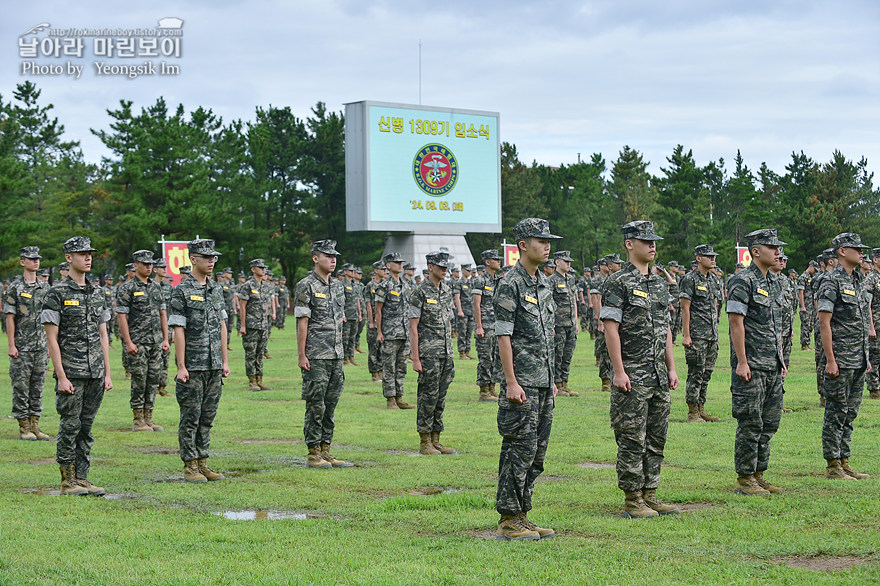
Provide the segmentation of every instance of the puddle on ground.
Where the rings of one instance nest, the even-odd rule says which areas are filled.
[[[130,448],[134,450],[145,454],[154,455],[179,455],[179,449],[175,448],[171,448],[152,446],[138,446]]]
[[[56,458],[44,458],[42,459],[34,460],[26,462],[31,466],[43,465],[47,465],[56,463]]]
[[[614,463],[596,462],[586,462],[577,464],[575,464],[579,467],[589,469],[612,469],[616,467]]]
[[[294,512],[290,511],[266,510],[258,510],[256,511],[244,510],[242,511],[223,511],[213,512],[212,514],[223,517],[230,520],[241,521],[264,520],[306,520],[310,518],[319,518],[323,515]]]
[[[418,456],[422,455],[418,451],[398,450],[386,450],[386,453],[393,455]]]
[[[462,492],[462,489],[451,487],[432,487],[422,487],[406,493],[413,496],[433,496],[443,494],[453,494]]]
[[[21,492],[27,494],[32,494],[38,496],[56,497],[61,496],[60,490],[51,488],[41,487],[42,488],[26,489]],[[122,493],[108,493],[101,496],[107,500],[123,500],[136,499],[140,498],[138,495]],[[89,496],[87,495],[77,495],[80,496]]]
[[[808,557],[794,556],[796,557],[778,558],[773,562],[785,565],[792,568],[806,569],[811,571],[834,572],[847,570],[853,567],[866,564],[869,560],[855,556],[824,556]]]
[[[303,441],[299,439],[253,439],[251,440],[242,440],[238,443],[245,444],[299,444]]]

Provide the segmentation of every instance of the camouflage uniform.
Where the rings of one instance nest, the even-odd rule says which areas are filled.
[[[554,406],[553,386],[555,379],[555,362],[553,336],[555,324],[555,305],[548,281],[539,270],[533,278],[518,260],[513,269],[501,279],[495,296],[496,336],[508,336],[512,347],[514,376],[526,395],[526,401],[520,405],[507,399],[507,382],[502,382],[498,404],[497,427],[502,439],[496,500],[496,510],[502,515],[516,515],[530,511],[535,480],[544,471],[544,462],[551,432]],[[514,239],[518,241],[527,237],[559,238],[549,234],[549,224],[544,220],[529,218],[514,226]]]
[[[464,317],[458,316],[456,308],[455,313],[458,322],[456,327],[458,336],[457,344],[459,353],[469,353],[471,349],[471,338],[473,337],[475,326],[475,319],[473,305],[473,293],[475,285],[475,281],[473,277],[466,279],[463,277],[453,284],[452,292],[453,296],[458,295]]]
[[[343,324],[344,358],[353,358],[357,339],[357,333],[359,313],[358,306],[358,297],[354,282],[347,277],[343,282],[344,298],[344,305],[346,322]],[[346,266],[345,270],[352,270],[351,264]]]
[[[558,270],[548,278],[556,307],[554,340],[555,350],[555,370],[557,382],[568,382],[571,364],[577,341],[577,281],[573,271],[563,274]],[[556,253],[555,258],[572,262],[569,251],[561,251]]]
[[[809,345],[811,335],[815,326],[815,315],[812,283],[814,276],[805,270],[799,277],[797,281],[797,291],[803,291],[805,310],[800,310],[799,315],[801,323],[800,334],[800,342],[802,347]],[[800,305],[798,299],[798,306]]]
[[[159,378],[159,386],[164,388],[167,387],[168,371],[171,351],[170,346],[167,351],[162,351],[162,365]],[[156,284],[160,288],[167,312],[170,305],[171,295],[174,287],[163,278],[161,282]],[[170,344],[172,341],[172,334],[170,326],[168,337]],[[163,263],[165,262],[160,260],[159,262]]]
[[[360,352],[363,331],[366,326],[368,319],[366,308],[366,287],[362,280],[362,270],[358,268],[355,270],[356,274],[356,278],[354,282],[355,291],[361,308],[361,318],[358,323],[357,331],[355,337],[355,350]]]
[[[716,304],[720,305],[721,301],[716,295],[716,288],[711,275],[704,276],[699,270],[688,272],[681,281],[679,298],[690,300],[689,316],[689,334],[692,340],[692,347],[685,347],[685,355],[688,368],[686,387],[686,404],[691,405],[704,405],[706,401],[706,392],[718,355],[718,329]],[[702,245],[696,248],[701,255],[717,255],[709,245]]]
[[[869,357],[872,368],[871,372],[866,374],[868,392],[874,393],[872,398],[877,398],[876,396],[880,391],[880,334],[874,338],[869,340]],[[875,267],[864,280],[865,291],[871,295],[871,309],[875,330],[880,329],[880,274]],[[876,248],[871,252],[874,258],[880,257],[880,248]]]
[[[838,264],[823,280],[817,293],[818,312],[831,313],[832,352],[839,368],[839,376],[833,378],[824,372],[824,386],[826,402],[822,434],[823,457],[827,460],[850,457],[850,448],[854,421],[858,415],[865,383],[865,376],[869,358],[868,349],[869,297],[864,288],[863,278],[858,266],[849,275],[842,264]],[[858,235],[844,233],[834,239],[836,249],[841,246],[858,248],[862,245]]]
[[[277,291],[278,306],[276,314],[275,326],[280,329],[284,329],[285,325],[286,317],[290,303],[290,291],[286,284],[279,284]]]
[[[382,358],[381,345],[377,339],[378,331],[376,327],[376,314],[375,297],[377,289],[381,282],[371,279],[366,286],[365,293],[367,303],[370,307],[373,317],[373,326],[370,328],[368,323],[367,337],[368,349],[368,370],[372,374],[382,371]],[[377,261],[373,266],[377,268],[381,261]]]
[[[226,281],[221,284],[221,290],[223,295],[225,307],[228,316],[234,315],[234,308],[236,293],[234,284],[231,281],[231,271],[228,273],[230,281]],[[233,324],[233,319],[227,319],[227,340],[231,340]]]
[[[246,376],[263,376],[263,358],[267,350],[270,321],[271,306],[273,297],[273,289],[271,284],[264,279],[258,285],[255,278],[251,277],[241,287],[238,292],[239,299],[246,300],[245,333],[242,337],[242,342],[245,353]]]
[[[173,289],[168,320],[169,326],[183,327],[185,343],[184,365],[190,375],[186,383],[176,379],[176,395],[180,410],[180,418],[178,434],[180,456],[182,461],[189,462],[209,457],[210,433],[218,408],[222,392],[222,376],[223,362],[221,328],[225,328],[226,312],[221,286],[209,278],[203,286],[191,276],[179,284]],[[189,243],[190,253],[209,255],[218,253],[213,250],[213,240],[197,240]]]
[[[405,285],[402,280],[398,282],[393,277],[389,276],[376,288],[375,300],[377,304],[382,302],[382,332],[385,340],[381,345],[383,378],[382,382],[384,398],[402,397],[406,371],[406,362],[410,351],[407,330],[407,311],[404,297],[406,293]]]
[[[596,330],[594,348],[594,356],[598,365],[600,366],[600,379],[607,380],[611,378],[610,369],[603,365],[602,357],[607,355],[607,349],[604,331],[599,331],[598,326],[598,321],[600,317],[596,316],[597,323]],[[597,295],[601,296],[602,289],[608,276],[599,272],[590,282],[590,295]]]
[[[819,289],[822,283],[827,277],[829,271],[821,271],[814,276],[812,283],[813,310],[814,316],[814,348],[815,368],[817,383],[817,391],[824,402],[824,371],[826,364],[826,360],[820,330],[818,326],[818,312],[817,305]],[[827,249],[822,253],[826,259],[831,257],[832,253],[831,249]]]
[[[484,332],[484,337],[475,337],[475,344],[478,355],[478,361],[476,383],[481,387],[502,380],[497,374],[500,368],[495,328],[494,294],[499,280],[496,274],[492,275],[487,272],[484,276],[480,277],[473,286],[473,295],[480,296],[481,301],[480,306],[481,322]],[[483,260],[491,259],[502,260],[497,252],[493,250],[488,250],[482,252]]]
[[[752,263],[749,267],[734,275],[729,284],[727,312],[744,316],[746,358],[751,371],[751,381],[743,381],[736,373],[738,361],[731,337],[731,375],[732,415],[738,422],[735,439],[734,455],[736,472],[740,475],[750,475],[767,470],[769,464],[770,442],[779,426],[782,411],[783,391],[782,369],[784,364],[781,340],[781,308],[775,301],[779,296],[779,279],[770,272],[764,276],[756,264]],[[776,230],[758,230],[747,235],[749,246],[754,244],[785,245],[776,236]]]
[[[779,296],[777,302],[780,308],[781,318],[781,326],[782,332],[781,337],[784,363],[788,369],[792,347],[793,323],[793,317],[796,306],[796,284],[789,277],[784,274],[780,274],[777,276],[779,283]]]
[[[40,321],[43,300],[49,289],[49,285],[37,278],[32,284],[25,281],[23,277],[16,277],[3,294],[3,313],[13,315],[15,324],[14,343],[19,353],[18,358],[9,358],[9,372],[13,389],[12,414],[16,420],[27,419],[32,416],[40,418],[42,411],[42,396],[48,364],[47,344],[45,331]]]

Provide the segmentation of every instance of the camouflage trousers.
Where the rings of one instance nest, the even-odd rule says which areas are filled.
[[[577,326],[562,326],[556,325],[554,338],[555,346],[555,365],[556,381],[568,381],[569,377],[571,364],[577,341]]]
[[[600,379],[605,380],[609,380],[613,377],[612,370],[612,366],[604,333],[597,331],[594,349],[594,354],[598,361]]]
[[[521,405],[506,399],[506,383],[502,383],[498,403],[497,426],[502,439],[496,497],[496,510],[503,515],[514,515],[532,510],[532,498],[535,481],[542,473],[552,425],[554,405],[552,387],[523,387],[527,400]]]
[[[358,322],[358,326],[356,335],[355,340],[355,348],[360,350],[361,344],[362,334],[364,329],[367,322],[366,317]]]
[[[851,454],[850,448],[853,430],[853,422],[857,418],[861,403],[865,384],[866,366],[859,369],[840,369],[839,376],[833,378],[825,374],[825,382],[824,386],[826,402],[822,432],[823,457],[827,460],[832,459],[849,458]]]
[[[707,389],[718,355],[719,347],[718,340],[693,339],[691,348],[685,347],[685,354],[688,370],[686,384],[686,403],[690,405],[695,404],[703,405],[706,401]]]
[[[9,358],[9,372],[13,389],[12,412],[13,417],[18,420],[33,416],[40,417],[42,412],[42,397],[48,364],[48,355],[46,350],[33,352],[19,351],[18,359]]]
[[[867,387],[868,391],[880,391],[880,334],[875,339],[869,339],[869,360],[872,367],[872,371],[866,375]],[[875,323],[875,328],[880,329],[880,323]]]
[[[138,344],[138,353],[129,356],[129,367],[131,374],[131,386],[130,405],[132,409],[154,409],[155,397],[161,376],[163,363],[161,343],[157,344]]]
[[[410,352],[410,347],[408,339],[398,339],[390,340],[386,339],[381,345],[382,359],[382,380],[383,394],[386,398],[403,397],[403,388],[407,370],[407,359]]]
[[[246,376],[263,376],[263,359],[268,347],[268,330],[261,330],[248,328],[242,338],[242,342],[245,353]]]
[[[232,319],[226,319],[227,337],[227,341],[232,341],[233,329],[234,325]],[[227,314],[231,316],[233,312],[227,307]],[[169,327],[169,331],[173,328]]]
[[[682,325],[682,318],[680,308],[680,306],[675,306],[673,327],[672,332],[673,340],[680,331],[681,333]]]
[[[645,489],[656,489],[659,485],[661,468],[667,436],[669,416],[671,407],[670,391],[664,380],[663,385],[647,386],[633,384],[630,391],[624,392],[616,387],[612,387],[610,411],[610,421],[618,447],[616,467],[618,479],[618,487],[625,491],[635,491]]]
[[[159,386],[167,387],[168,374],[168,370],[171,352],[171,346],[168,351],[162,351],[162,365],[159,377]]]
[[[816,325],[815,321],[816,317],[813,313],[808,310],[806,311],[799,311],[800,323],[800,344],[803,346],[810,344],[813,331]]]
[[[480,337],[475,337],[475,345],[478,356],[478,360],[476,382],[478,386],[483,386],[491,384],[495,380],[494,375],[496,367],[497,344],[494,327],[486,328],[484,325],[484,336]]]
[[[129,354],[125,348],[125,344],[123,342],[122,347],[121,355],[122,359],[121,362],[123,367],[127,370],[130,370],[129,359]]]
[[[103,378],[92,379],[69,379],[75,389],[73,394],[58,393],[56,379],[56,409],[60,418],[56,449],[56,460],[59,465],[75,464],[76,477],[86,479],[90,468],[90,452],[95,440],[91,432],[94,420],[102,402],[104,394]]]
[[[356,318],[352,318],[343,323],[343,337],[344,357],[349,358],[354,357],[357,337],[358,322]]]
[[[464,314],[464,317],[457,317],[457,330],[458,334],[457,345],[458,352],[470,352],[471,348],[471,338],[473,337],[475,328],[475,319],[473,315]]]
[[[783,326],[782,343],[782,347],[784,363],[787,369],[790,362],[790,358],[793,344],[793,324],[790,320],[786,325]]]
[[[344,387],[344,373],[342,359],[326,359],[324,360],[310,360],[310,371],[302,370],[302,398],[306,403],[303,432],[306,445],[310,448],[319,447],[321,443],[331,444],[335,426],[334,413]]]
[[[368,369],[370,373],[376,373],[382,370],[382,363],[381,344],[377,341],[378,330],[375,328],[367,328],[368,360]]]
[[[417,418],[416,425],[418,433],[442,432],[444,428],[443,421],[447,391],[455,375],[454,361],[451,355],[447,357],[419,357],[424,371],[418,375],[417,400]]]
[[[288,309],[288,305],[280,305],[278,309],[277,309],[275,322],[274,324],[276,328],[283,329],[285,325]]]
[[[120,332],[118,319],[115,313],[111,312],[111,320],[112,328],[110,327],[107,328],[108,332],[112,332],[115,337],[121,340],[121,332]]]
[[[815,353],[815,362],[817,385],[817,391],[820,396],[824,397],[824,371],[827,361],[825,355],[820,332],[820,328],[816,327],[814,331]]]
[[[744,381],[733,371],[731,384],[732,402],[732,415],[738,422],[735,437],[734,456],[736,473],[746,475],[767,470],[770,456],[770,441],[780,425],[783,401],[783,382],[780,370],[764,370],[752,369],[750,382]]]
[[[180,411],[178,435],[180,458],[185,462],[209,457],[210,433],[218,408],[222,392],[222,371],[218,370],[189,371],[189,380],[185,383],[176,379],[176,396]]]

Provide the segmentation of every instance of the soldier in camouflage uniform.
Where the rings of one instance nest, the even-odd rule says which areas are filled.
[[[344,288],[345,314],[346,321],[343,327],[344,364],[350,364],[356,366],[360,366],[354,360],[358,324],[362,317],[362,311],[354,280],[355,278],[354,267],[351,263],[347,263],[342,266],[345,277],[343,283]]]
[[[880,248],[874,248],[871,253],[872,261],[872,269],[865,279],[864,283],[866,292],[871,295],[871,317],[875,327],[875,335],[880,321]],[[869,337],[869,360],[872,367],[866,376],[868,390],[870,399],[880,399],[880,336]]]
[[[450,322],[449,316],[453,291],[445,280],[446,272],[450,265],[448,253],[436,251],[426,255],[429,272],[429,276],[410,292],[408,299],[409,328],[414,370],[419,373],[417,396],[417,420],[416,425],[420,438],[419,452],[424,455],[457,454],[455,450],[441,444],[440,435],[444,429],[443,417],[447,390],[455,375]]]
[[[103,288],[105,296],[105,301],[106,309],[111,312],[111,321],[116,322],[114,304],[116,297],[117,288],[113,286],[113,281],[111,273],[104,274]],[[108,341],[112,349],[113,347],[113,328],[108,326]]]
[[[814,278],[812,283],[813,291],[813,304],[816,317],[814,323],[814,330],[815,353],[814,353],[817,384],[817,391],[820,397],[820,405],[824,407],[826,402],[824,390],[824,381],[826,361],[820,329],[818,327],[818,294],[821,284],[828,275],[837,266],[837,259],[834,253],[833,249],[824,249],[821,255],[820,271]]]
[[[515,267],[499,282],[495,297],[496,333],[504,375],[498,405],[497,426],[502,439],[496,500],[496,509],[501,516],[497,531],[499,537],[505,539],[538,539],[555,535],[553,530],[539,527],[528,520],[527,513],[531,510],[534,483],[543,470],[552,424],[556,387],[554,346],[555,304],[547,279],[539,271],[539,265],[549,258],[551,240],[561,238],[551,234],[548,221],[536,218],[527,218],[514,225],[513,233],[520,255]]]
[[[290,305],[290,290],[286,284],[286,276],[281,276],[279,280],[278,293],[277,291],[278,305],[278,312],[277,312],[275,324],[278,329],[284,330],[287,312]]]
[[[154,281],[161,291],[166,307],[166,315],[170,303],[171,295],[173,288],[167,278],[167,262],[163,259],[157,259],[153,266],[154,272]],[[160,372],[157,393],[160,396],[170,396],[166,389],[167,383],[168,368],[170,356],[170,345],[169,349],[162,352],[162,367]],[[171,328],[168,329],[169,339],[169,344],[173,342],[171,335]]]
[[[781,327],[782,333],[781,337],[784,365],[789,370],[794,333],[793,328],[793,317],[797,307],[796,280],[788,277],[785,273],[788,257],[781,251],[779,262],[769,270],[777,277],[779,285],[779,295],[776,301],[779,307],[781,318]],[[783,406],[783,413],[793,411]],[[785,394],[784,381],[783,382],[783,395]]]
[[[302,375],[302,398],[306,403],[303,432],[308,451],[307,466],[315,468],[348,467],[353,464],[335,458],[329,451],[335,427],[334,413],[344,387],[343,346],[346,295],[343,283],[332,277],[339,253],[335,249],[336,242],[332,240],[319,240],[311,244],[314,267],[307,276],[297,283],[294,296],[294,314],[297,324],[297,338],[298,360]]]
[[[85,279],[91,265],[93,248],[88,237],[72,237],[63,243],[65,258],[70,265],[70,272],[67,279],[54,285],[45,295],[40,318],[46,332],[49,355],[53,364],[56,381],[56,408],[60,417],[56,456],[61,472],[61,495],[105,495],[104,489],[89,483],[90,454],[94,441],[91,429],[105,391],[112,389],[106,327],[109,317],[103,293]]]
[[[238,336],[241,336],[240,327],[241,329],[241,314],[238,310],[238,294],[243,288],[246,281],[246,276],[244,271],[240,271],[237,277],[237,281],[234,285],[234,290],[236,297],[235,310],[235,328]]]
[[[476,281],[473,287],[473,299],[475,322],[475,344],[478,355],[477,378],[476,382],[480,389],[478,401],[489,402],[497,401],[498,395],[495,391],[496,378],[495,374],[500,368],[495,330],[494,296],[498,281],[497,275],[502,259],[501,255],[494,249],[481,251],[481,258],[485,264],[485,274]]]
[[[129,355],[129,366],[132,377],[130,403],[133,413],[132,431],[163,431],[162,427],[153,422],[152,417],[155,406],[155,396],[159,385],[163,361],[162,354],[169,351],[166,305],[162,290],[150,278],[155,260],[149,250],[138,250],[133,255],[136,276],[122,285],[117,291],[116,310],[124,349]]]
[[[669,277],[665,279],[650,270],[649,266],[656,256],[656,241],[662,238],[654,233],[653,221],[635,221],[622,226],[622,234],[629,261],[623,268],[607,278],[602,288],[602,307],[600,317],[603,323],[612,367],[612,383],[610,417],[618,447],[617,464],[618,487],[625,493],[625,514],[631,518],[646,518],[678,512],[678,508],[664,503],[656,497],[667,434],[670,409],[670,390],[677,388],[679,382],[674,363],[670,325],[668,319]]]
[[[188,482],[201,483],[223,479],[224,475],[211,469],[205,462],[209,456],[210,434],[222,394],[222,379],[230,375],[227,350],[226,310],[221,288],[215,281],[208,279],[220,254],[214,248],[214,240],[198,239],[187,243],[192,266],[191,276],[176,286],[172,293],[168,322],[175,330],[175,349],[177,366],[176,383],[176,396],[180,409],[180,418],[178,434],[180,456],[184,464],[184,479]]]
[[[135,271],[133,263],[129,263],[125,265],[125,273],[123,282],[112,292],[110,297],[115,304],[117,289],[134,278]],[[130,380],[131,376],[128,353],[123,345],[121,352],[122,359],[121,361],[125,371],[125,379]],[[121,331],[119,328],[119,322],[114,308],[110,310],[111,321],[113,325],[112,329],[116,337],[121,340]],[[108,332],[108,339],[111,337]]]
[[[461,264],[462,277],[452,285],[455,311],[457,317],[458,345],[459,359],[475,360],[470,354],[471,344],[475,326],[475,317],[473,311],[473,296],[474,282],[470,264]]]
[[[797,293],[799,304],[799,314],[801,323],[800,334],[801,351],[810,349],[810,338],[815,325],[815,320],[813,298],[812,281],[818,269],[818,263],[815,261],[810,261],[808,268],[797,278]]]
[[[722,302],[717,295],[715,282],[711,272],[715,265],[717,255],[711,245],[703,244],[694,248],[698,264],[697,269],[685,275],[681,282],[679,293],[683,340],[688,370],[686,386],[686,402],[688,406],[688,422],[719,421],[718,417],[708,414],[704,408],[708,386],[718,355],[718,337],[717,306]]]
[[[746,495],[761,495],[783,491],[770,483],[762,476],[769,466],[770,442],[780,423],[783,398],[783,380],[787,374],[782,349],[782,319],[778,278],[769,270],[779,262],[780,248],[786,244],[778,238],[776,229],[759,229],[745,236],[753,263],[732,278],[729,285],[727,311],[730,323],[732,415],[738,422],[735,440],[735,468],[738,475],[736,493]]]
[[[601,311],[601,290],[604,285],[605,280],[609,275],[608,265],[604,257],[598,261],[599,272],[590,282],[590,298],[593,309],[593,313],[597,320],[596,335],[594,346],[595,365],[600,366],[601,358],[607,351],[604,332],[604,325],[599,318]],[[607,392],[611,392],[611,383],[610,378],[607,373],[601,373],[607,375],[603,378],[600,374],[601,386],[601,390]]]
[[[569,251],[565,250],[554,253],[555,271],[548,279],[556,306],[555,317],[555,335],[554,333],[556,386],[560,396],[580,396],[577,392],[570,389],[568,383],[572,358],[577,343],[578,325],[578,315],[577,302],[578,286],[575,274],[571,269],[572,258]]]
[[[364,353],[361,347],[361,342],[362,334],[367,322],[366,307],[367,302],[366,295],[366,286],[363,282],[363,270],[359,267],[355,267],[354,271],[355,277],[354,281],[355,291],[360,305],[361,313],[355,338],[355,353]]]
[[[41,431],[38,424],[42,411],[42,397],[48,362],[46,336],[40,317],[44,297],[49,290],[49,285],[36,278],[41,258],[38,246],[27,246],[19,250],[20,263],[23,268],[23,275],[15,279],[3,294],[3,310],[8,340],[9,370],[13,391],[12,414],[19,424],[20,440],[50,440],[50,436]]]
[[[246,374],[248,378],[250,391],[272,390],[263,381],[263,359],[267,350],[270,322],[275,318],[272,285],[265,280],[266,265],[262,258],[250,260],[252,276],[238,289],[239,311],[245,318],[240,330],[245,356]]]
[[[867,479],[869,475],[858,472],[849,465],[850,449],[854,421],[858,415],[864,389],[866,371],[871,369],[868,344],[869,336],[877,337],[870,309],[870,294],[865,288],[860,268],[863,245],[858,233],[840,233],[831,241],[838,261],[837,266],[822,280],[817,295],[819,325],[826,362],[824,372],[825,409],[822,433],[823,457],[827,460],[826,477],[832,479]]]
[[[406,374],[406,361],[410,351],[407,333],[408,327],[405,297],[407,290],[400,276],[402,269],[403,259],[399,253],[388,253],[382,259],[391,274],[377,287],[375,295],[377,334],[377,340],[382,347],[383,394],[386,399],[386,409],[412,409],[416,407],[402,401],[404,381]]]
[[[373,272],[370,280],[365,289],[367,317],[368,369],[372,376],[372,382],[382,382],[382,361],[381,346],[377,340],[377,336],[375,302],[375,297],[377,289],[380,284],[387,276],[385,266],[382,261],[375,261],[373,264]]]
[[[233,324],[232,316],[235,315],[236,295],[235,286],[232,281],[232,271],[231,266],[223,269],[220,280],[218,278],[218,285],[220,283],[228,318],[227,323],[227,341],[231,340]],[[231,345],[226,349],[231,350]]]

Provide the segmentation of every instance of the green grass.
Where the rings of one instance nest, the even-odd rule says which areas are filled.
[[[476,361],[456,361],[457,375],[447,398],[445,444],[458,449],[459,456],[419,457],[414,411],[386,411],[379,385],[370,382],[365,355],[357,355],[361,367],[346,367],[346,388],[336,413],[335,455],[358,464],[353,469],[307,470],[302,435],[303,406],[295,350],[295,333],[290,319],[287,331],[273,333],[265,379],[275,391],[248,393],[240,337],[233,338],[232,366],[212,435],[212,467],[230,475],[226,481],[199,485],[183,484],[176,435],[178,409],[174,397],[158,398],[155,420],[167,429],[159,433],[129,433],[128,383],[121,374],[119,341],[111,354],[115,388],[107,394],[96,421],[91,480],[123,498],[114,500],[33,493],[33,489],[57,490],[59,479],[52,442],[18,442],[16,421],[0,419],[0,584],[271,584],[332,583],[360,584],[681,583],[878,583],[879,501],[880,402],[865,400],[856,425],[852,463],[873,476],[862,482],[825,481],[821,449],[822,409],[818,406],[812,353],[795,349],[785,400],[790,409],[774,439],[769,479],[787,489],[784,495],[747,498],[734,495],[733,446],[735,423],[730,416],[728,341],[724,322],[719,361],[709,391],[708,411],[723,418],[717,424],[687,424],[684,397],[685,364],[682,348],[675,348],[681,387],[675,391],[660,493],[666,501],[699,506],[681,515],[643,521],[621,519],[622,499],[613,467],[584,467],[584,463],[614,464],[616,449],[608,418],[608,394],[600,393],[588,334],[580,335],[570,385],[582,394],[580,398],[558,398],[545,473],[536,486],[534,521],[557,530],[558,538],[539,542],[507,543],[482,538],[495,529],[494,495],[500,438],[495,425],[496,406],[477,402]],[[855,556],[865,563],[835,573],[784,566],[783,557]],[[213,514],[231,509],[307,513],[308,519],[233,521]],[[41,424],[52,434],[58,423],[50,390]],[[416,377],[410,371],[404,398],[415,402]],[[6,413],[11,403],[8,383],[3,383]]]

